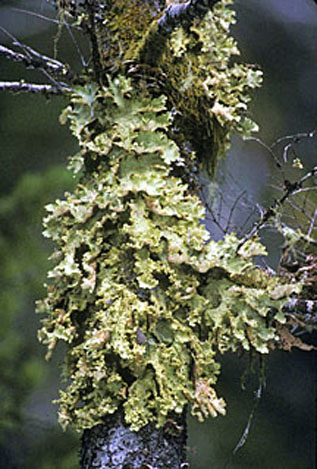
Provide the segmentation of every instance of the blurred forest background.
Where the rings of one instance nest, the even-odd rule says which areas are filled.
[[[72,188],[75,182],[66,170],[67,156],[76,152],[76,145],[67,128],[59,125],[58,117],[66,102],[61,98],[48,99],[33,95],[12,95],[0,92],[0,166],[1,170],[0,203],[0,253],[1,265],[0,288],[0,469],[74,469],[78,467],[77,457],[79,436],[71,431],[63,433],[56,420],[56,409],[50,401],[58,396],[60,357],[56,356],[48,365],[44,359],[45,350],[36,339],[40,318],[34,312],[34,302],[44,294],[43,284],[45,280],[51,246],[41,235],[41,222],[45,205]],[[266,360],[267,386],[254,416],[246,444],[233,455],[234,450],[243,433],[254,405],[254,393],[259,385],[256,376],[248,377],[246,391],[241,390],[240,379],[248,360],[225,355],[222,360],[223,368],[218,390],[228,403],[228,415],[202,424],[189,420],[189,455],[192,469],[300,469],[314,469],[316,465],[316,354],[294,350],[290,353],[276,352]],[[252,107],[253,116],[260,126],[259,138],[268,145],[282,136],[317,130],[317,5],[311,0],[236,0],[235,5],[238,20],[233,32],[239,43],[243,60],[257,64],[264,70],[264,86],[256,94]],[[216,191],[224,203],[219,213],[224,220],[230,216],[230,228],[245,230],[257,214],[255,208],[268,206],[281,188],[280,177],[269,153],[256,141],[243,142],[234,136],[232,150],[219,170],[219,189],[209,186],[209,191]],[[0,43],[11,47],[15,38],[48,55],[53,56],[53,40],[57,25],[40,17],[55,17],[54,9],[44,0],[0,0]],[[43,76],[1,58],[0,65],[0,80],[24,80],[39,83],[46,82]],[[58,45],[59,58],[80,70],[80,57],[69,35],[64,31]],[[297,149],[307,171],[317,163],[317,137],[298,142]],[[275,269],[284,242],[278,233],[268,231],[263,238],[270,252],[267,263]],[[87,52],[86,42],[77,36],[83,54]],[[215,238],[222,235],[211,225]],[[232,206],[238,197],[239,201],[232,212]],[[292,179],[293,170],[286,165]]]

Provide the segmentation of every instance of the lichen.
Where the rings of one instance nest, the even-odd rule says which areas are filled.
[[[235,12],[229,8],[233,2],[229,0],[217,2],[213,10],[206,14],[202,20],[197,19],[189,28],[178,27],[173,32],[158,64],[162,71],[165,78],[163,90],[168,97],[170,103],[177,111],[174,125],[180,134],[173,137],[182,145],[182,139],[189,140],[197,154],[202,167],[212,176],[215,171],[219,159],[224,156],[230,145],[230,139],[233,133],[237,132],[246,137],[257,130],[257,126],[249,117],[247,111],[247,105],[251,98],[250,91],[260,86],[262,79],[262,71],[253,66],[236,62],[239,50],[235,41],[230,34],[230,28],[235,22]]]
[[[280,343],[276,324],[283,324],[282,306],[285,296],[299,288],[290,284],[279,290],[281,281],[253,265],[253,256],[266,253],[257,239],[250,239],[239,251],[240,242],[233,233],[218,242],[212,241],[204,225],[205,209],[188,177],[191,160],[194,165],[197,158],[192,148],[185,152],[187,115],[199,118],[199,105],[203,102],[203,126],[196,124],[196,132],[209,128],[212,135],[218,128],[218,153],[210,156],[213,169],[220,150],[226,148],[229,134],[235,129],[246,133],[242,117],[248,97],[247,91],[258,84],[258,73],[245,66],[229,65],[230,55],[237,52],[234,41],[225,37],[233,17],[227,8],[229,1],[221,1],[214,12],[188,30],[176,29],[167,45],[166,73],[171,69],[168,86],[162,83],[160,94],[122,73],[115,76],[108,75],[103,86],[89,83],[75,88],[69,107],[62,114],[62,121],[70,120],[70,126],[80,145],[80,152],[70,159],[70,168],[81,176],[74,192],[48,206],[44,235],[55,241],[57,247],[52,256],[55,265],[50,272],[46,298],[38,303],[38,311],[46,314],[39,336],[42,343],[47,344],[49,357],[58,341],[66,342],[68,349],[63,374],[68,383],[59,400],[59,418],[63,428],[72,423],[77,429],[92,428],[123,405],[126,420],[134,430],[150,422],[162,426],[171,413],[180,414],[187,404],[191,404],[192,413],[200,419],[225,413],[225,401],[217,396],[215,387],[220,370],[218,353],[243,350],[264,354]],[[181,70],[186,61],[192,74],[190,87],[181,75],[184,97],[178,91],[175,70]],[[175,107],[184,117],[180,132],[175,129]],[[168,87],[174,87],[173,96],[165,94]],[[189,145],[192,141],[194,130],[189,130]],[[180,69],[177,64],[180,57],[183,61]],[[188,109],[184,106],[188,96]]]

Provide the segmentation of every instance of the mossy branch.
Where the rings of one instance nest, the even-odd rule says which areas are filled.
[[[159,19],[154,21],[146,33],[144,39],[132,56],[130,56],[128,52],[127,58],[143,64],[146,64],[152,66],[159,64],[161,56],[165,49],[167,40],[176,27],[184,27],[188,28],[193,23],[195,19],[199,19],[203,18],[205,14],[213,8],[213,6],[220,0],[190,0],[185,3],[177,4],[171,4],[164,10],[163,14]]]

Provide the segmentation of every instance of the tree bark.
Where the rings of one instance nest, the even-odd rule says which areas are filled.
[[[112,469],[179,469],[188,467],[186,460],[186,442],[187,436],[186,415],[176,416],[161,428],[156,428],[155,423],[150,423],[137,432],[132,431],[124,421],[122,409],[107,418],[105,423],[84,431],[82,438],[81,459],[80,469],[103,468]]]

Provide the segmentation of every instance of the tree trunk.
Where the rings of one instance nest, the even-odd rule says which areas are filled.
[[[175,416],[164,427],[157,429],[154,423],[150,423],[137,432],[131,431],[124,421],[123,416],[123,412],[120,410],[113,415],[107,417],[105,424],[98,425],[89,430],[85,430],[82,437],[81,460],[81,469],[101,468],[132,469],[178,469],[188,467],[186,462],[186,441],[187,437],[186,416],[184,412],[181,416]]]

